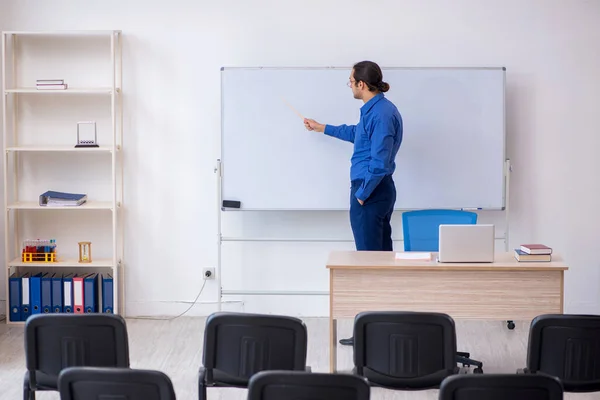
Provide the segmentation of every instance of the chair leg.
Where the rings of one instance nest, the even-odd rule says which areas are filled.
[[[201,400],[205,400],[207,399],[207,395],[206,386],[203,382],[199,382],[199,390],[198,399]]]
[[[23,399],[26,400],[35,400],[36,396],[35,395],[35,391],[30,389],[28,374],[25,374],[23,385]]]
[[[23,390],[23,399],[26,400],[35,400],[36,398],[35,391],[34,391],[30,389],[28,384],[25,384]]]
[[[199,371],[198,384],[198,400],[206,400],[207,398],[206,383],[205,379],[206,377],[206,372],[205,368],[201,367]]]
[[[460,363],[464,366],[476,366],[476,367],[473,372],[476,373],[483,373],[483,363],[480,361],[471,359],[462,355],[466,353],[459,353],[456,357],[456,363]]]

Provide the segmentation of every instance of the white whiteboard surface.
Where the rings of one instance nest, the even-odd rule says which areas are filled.
[[[307,118],[334,125],[358,123],[362,101],[354,99],[348,85],[351,68],[222,68],[221,199],[241,201],[241,210],[348,210],[350,198],[350,159],[354,145],[320,133],[307,131],[301,118],[289,108],[286,102]],[[384,95],[399,108],[404,124],[403,142],[397,156],[394,177],[397,190],[396,209],[449,208],[503,209],[504,205],[505,120],[505,68],[383,68],[384,80],[390,84],[390,90]]]

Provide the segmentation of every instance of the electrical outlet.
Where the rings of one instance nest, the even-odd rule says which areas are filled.
[[[212,267],[206,267],[204,268],[203,269],[203,279],[207,280],[208,279],[214,279],[215,277],[215,269]]]

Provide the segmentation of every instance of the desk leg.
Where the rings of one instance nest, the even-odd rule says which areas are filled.
[[[560,271],[560,314],[563,314],[564,312],[564,271]]]
[[[330,372],[335,373],[337,369],[337,320],[330,316]]]

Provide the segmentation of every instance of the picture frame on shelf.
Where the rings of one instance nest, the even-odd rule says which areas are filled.
[[[97,129],[95,121],[81,121],[77,123],[77,144],[74,146],[77,148],[95,148],[99,147],[97,140]]]

